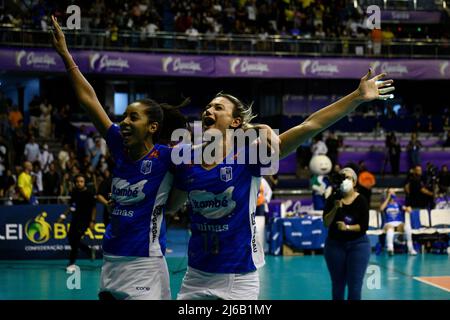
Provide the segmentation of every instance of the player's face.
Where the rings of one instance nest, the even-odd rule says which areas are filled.
[[[77,177],[75,181],[75,185],[77,189],[82,190],[80,189],[84,189],[85,185],[85,179],[82,177]]]
[[[233,115],[234,107],[233,103],[224,97],[217,97],[212,100],[206,107],[202,115],[203,130],[208,130],[214,128],[219,130],[224,133],[226,129],[233,128],[237,128],[241,122],[241,118],[234,118]]]
[[[123,139],[125,147],[130,148],[139,145],[143,144],[151,135],[157,129],[153,130],[152,129],[155,125],[158,126],[154,122],[150,124],[148,116],[145,113],[145,106],[143,106],[139,103],[131,103],[127,108],[123,115],[123,119],[120,123],[120,129]]]

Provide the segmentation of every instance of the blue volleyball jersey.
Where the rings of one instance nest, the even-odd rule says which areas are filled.
[[[225,161],[208,170],[197,164],[184,164],[176,166],[175,183],[176,187],[187,192],[190,206],[191,236],[188,248],[188,266],[205,272],[216,273],[245,273],[253,271],[264,265],[264,252],[257,240],[255,216],[257,197],[260,185],[260,165],[229,164]],[[236,154],[230,154],[229,157],[236,157]]]
[[[126,154],[118,125],[114,124],[107,131],[106,141],[116,165],[113,171],[112,188],[112,199],[116,202],[111,214],[111,221],[106,230],[103,241],[103,250],[108,254],[123,256],[135,256],[139,257],[160,256],[165,254],[166,243],[164,209],[173,181],[173,175],[170,171],[171,167],[170,148],[162,145],[155,144],[154,148],[144,157],[137,161],[132,161]]]
[[[398,203],[389,203],[385,209],[384,208],[385,216],[385,223],[394,222],[404,222],[405,220],[403,211]]]

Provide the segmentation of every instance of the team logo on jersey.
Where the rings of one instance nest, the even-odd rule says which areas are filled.
[[[225,182],[232,180],[232,167],[224,167],[220,169],[220,179]]]
[[[145,193],[144,195],[143,189],[147,181],[148,180],[142,180],[132,185],[126,180],[122,179],[115,177],[117,178],[113,178],[112,185],[112,199],[121,205],[130,205],[135,204],[141,201],[145,198]]]
[[[198,213],[209,219],[218,219],[228,215],[233,212],[236,206],[236,202],[232,198],[234,187],[235,186],[231,186],[221,193],[217,194],[205,191],[206,190],[194,190],[189,193],[189,197],[192,207],[193,213]]]
[[[150,160],[144,160],[141,165],[141,169],[140,170],[142,174],[146,175],[150,173],[151,173],[152,165],[152,161]]]

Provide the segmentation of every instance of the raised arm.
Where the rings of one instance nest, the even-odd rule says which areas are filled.
[[[384,73],[371,78],[371,69],[361,80],[358,88],[353,92],[330,105],[310,115],[303,123],[288,130],[280,135],[280,158],[286,157],[305,141],[321,132],[357,108],[362,103],[377,99],[384,100],[394,97],[388,93],[394,90],[394,87],[390,87],[394,80],[378,81],[387,75]]]
[[[53,15],[51,18],[54,29],[52,32],[53,40],[53,45],[56,50],[63,60],[77,97],[79,101],[88,114],[88,115],[95,126],[102,136],[105,137],[107,131],[112,124],[112,122],[107,115],[104,109],[100,103],[92,87],[80,71],[69,52],[66,43],[64,34],[55,17]]]

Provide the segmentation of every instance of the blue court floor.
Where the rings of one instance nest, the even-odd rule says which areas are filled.
[[[2,260],[0,264],[0,300],[30,299],[37,300],[97,299],[97,294],[101,264],[101,260],[94,261],[84,260],[77,261],[81,271],[80,289],[69,290],[66,283],[69,276],[65,271],[66,261],[62,260],[46,260],[20,261]],[[365,284],[363,288],[363,299],[378,300],[450,300],[450,291],[416,280],[417,276],[450,276],[450,258],[446,255],[423,254],[416,257],[409,257],[405,255],[399,255],[390,258],[386,256],[372,256],[370,264],[374,271],[379,266],[380,281],[372,281],[368,279],[376,273],[367,274]],[[281,299],[307,300],[316,299],[325,300],[330,299],[330,282],[323,256],[315,256],[291,257],[282,257],[266,256],[266,266],[260,270],[261,288],[260,299],[274,300]],[[167,257],[170,271],[172,295],[174,299],[180,287],[187,260],[183,257]]]
[[[420,254],[416,256],[409,256],[405,254],[399,254],[392,257],[382,254],[378,256],[373,254],[371,258],[363,289],[362,298],[369,300],[450,300],[450,288],[448,284],[450,279],[450,255]],[[34,300],[96,300],[102,260],[77,260],[81,270],[80,289],[68,289],[67,282],[70,275],[65,272],[67,260],[30,260],[24,261],[0,260],[0,300],[13,300],[17,299]],[[331,296],[331,285],[323,255],[285,257],[267,255],[266,264],[260,271],[261,286],[260,299],[269,300],[289,299],[298,300],[328,300]],[[167,259],[170,273],[172,295],[174,299],[179,289],[186,269],[187,259],[185,253],[188,236],[174,237],[169,236],[168,247]],[[429,277],[438,284],[428,281],[419,281],[419,277]]]

